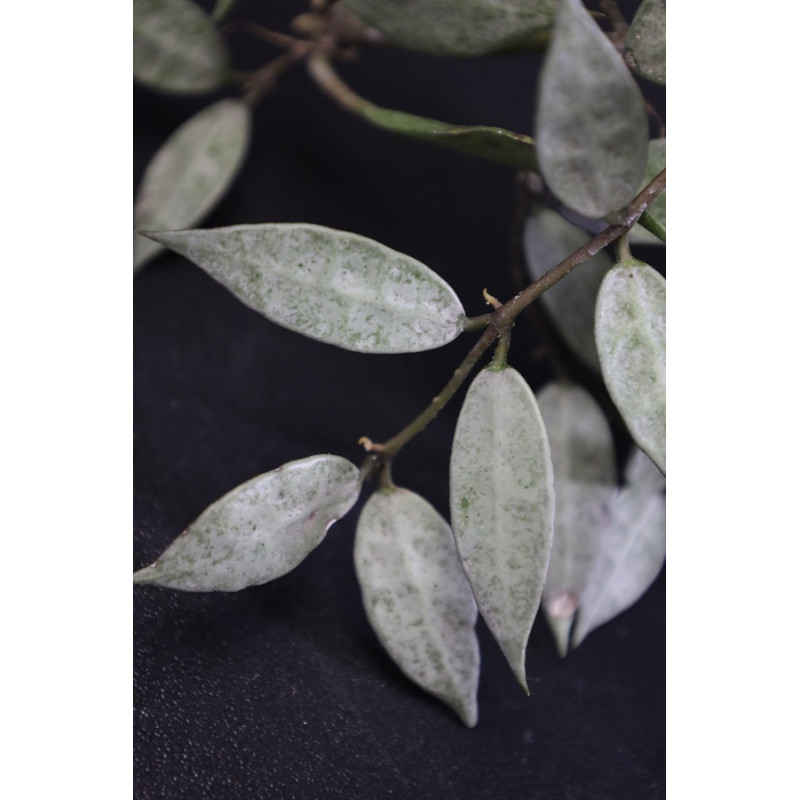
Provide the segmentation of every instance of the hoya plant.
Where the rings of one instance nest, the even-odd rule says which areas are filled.
[[[458,347],[463,360],[429,403],[421,396],[419,414],[383,442],[364,437],[347,453],[314,452],[254,476],[212,503],[156,560],[136,570],[133,582],[192,592],[233,592],[282,578],[325,542],[331,526],[359,505],[353,559],[366,617],[387,653],[407,678],[448,705],[469,728],[477,724],[480,656],[476,624],[480,614],[524,693],[530,692],[525,657],[534,620],[541,611],[564,658],[594,631],[636,602],[658,575],[665,561],[666,387],[665,277],[636,254],[666,245],[665,132],[662,120],[642,94],[647,82],[665,85],[665,0],[644,0],[627,18],[613,0],[585,5],[579,0],[312,0],[283,32],[237,16],[236,0],[219,0],[212,8],[187,0],[134,0],[134,80],[166,96],[214,96],[163,143],[142,176],[134,206],[134,271],[142,271],[166,249],[188,259],[269,323],[317,341],[317,346],[387,356]],[[324,95],[367,125],[500,165],[523,190],[515,234],[521,261],[518,293],[508,298],[493,297],[489,272],[482,298],[461,298],[431,265],[356,232],[311,223],[264,221],[213,228],[198,227],[236,180],[252,147],[252,116],[264,109],[287,71],[302,69]],[[372,47],[406,48],[435,56],[485,59],[532,51],[542,56],[540,75],[530,88],[534,111],[528,130],[512,131],[486,124],[452,124],[380,106],[356,93],[340,76],[336,65]],[[403,485],[394,460],[411,441],[424,448],[424,431],[450,402],[460,403],[449,463],[449,513]],[[531,388],[524,375],[525,353],[513,349],[514,331],[533,311],[546,328],[545,346],[567,355],[556,379]],[[233,32],[272,47],[272,57],[253,70],[239,68]],[[298,378],[296,392],[313,391],[313,375]],[[612,434],[611,420],[621,421],[625,442]]]

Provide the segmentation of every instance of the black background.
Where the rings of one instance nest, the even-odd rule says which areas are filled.
[[[368,487],[359,503],[296,570],[272,583],[235,593],[190,594],[148,587],[134,589],[134,794],[136,798],[519,798],[661,798],[665,792],[665,573],[634,607],[595,632],[564,661],[558,658],[544,619],[536,620],[528,647],[527,674],[532,696],[525,697],[482,621],[478,627],[482,658],[478,726],[467,730],[450,710],[405,679],[381,648],[363,613],[352,560],[353,530]],[[134,569],[151,562],[208,505],[240,482],[294,459],[328,451],[360,462],[359,436],[387,439],[411,420],[441,388],[470,346],[466,338],[439,350],[408,356],[372,356],[349,353],[280,329],[246,308],[197,268],[177,256],[165,253],[134,280]],[[452,284],[470,316],[484,313],[483,287],[503,300],[514,294],[511,239],[515,200],[515,171],[384,133],[346,114],[318,91],[300,68],[286,75],[255,112],[252,146],[241,176],[203,227],[262,222],[311,222],[363,234],[425,262]],[[530,133],[539,58],[531,55],[475,60],[437,58],[377,48],[339,70],[355,89],[378,104],[458,123],[492,124]],[[418,491],[447,517],[449,448],[464,389],[435,422],[397,457],[393,472],[396,483]],[[134,173],[137,186],[148,161],[174,128],[218,96],[174,97],[134,88]],[[542,339],[520,321],[512,341],[511,360],[536,390],[553,376],[547,361],[536,357]],[[236,15],[283,30],[301,2],[240,2]],[[278,51],[235,35],[238,68],[255,67]],[[663,112],[664,92],[647,87],[648,96]]]

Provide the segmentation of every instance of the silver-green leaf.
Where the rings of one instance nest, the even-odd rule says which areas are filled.
[[[319,455],[288,463],[244,483],[207,508],[173,543],[155,563],[134,573],[134,581],[188,591],[236,591],[248,586],[266,583],[291,571],[320,543],[331,524],[343,516],[357,500],[362,485],[359,470],[349,461],[334,455]]]
[[[636,452],[631,458],[639,462],[626,472],[637,481],[624,487],[615,495],[610,509],[613,522],[606,530],[595,557],[593,569],[588,581],[573,630],[573,647],[577,647],[590,632],[627,609],[641,597],[658,575],[665,561],[666,549],[666,506],[664,493],[658,486],[658,471],[654,464]]]
[[[248,106],[238,100],[226,99],[213,104],[194,116],[175,131],[150,162],[143,177],[134,207],[134,227],[143,230],[163,230],[187,228],[201,221],[218,202],[236,177],[244,160],[250,140],[251,114]],[[153,240],[134,234],[134,270],[141,268],[163,248]]]
[[[640,190],[653,180],[666,167],[666,137],[649,141],[648,160],[644,178]],[[666,189],[654,199],[647,208],[647,212],[665,233],[666,223]],[[647,244],[664,245],[664,239],[656,236],[637,223],[631,231],[629,239],[632,244]]]
[[[554,540],[543,597],[543,608],[562,656],[568,651],[570,626],[586,589],[597,552],[611,521],[610,505],[617,491],[617,478],[612,435],[604,414],[588,392],[575,385],[551,383],[539,393],[538,403],[546,428],[552,455],[556,503]]]
[[[167,92],[186,94],[208,92],[221,86],[226,78],[228,66],[224,44],[208,15],[191,0],[133,0],[133,73],[136,80],[155,89]]]
[[[314,339],[359,352],[380,353],[418,352],[447,344],[461,333],[465,317],[463,308],[452,288],[424,264],[368,238],[315,225],[277,223],[174,232],[146,233],[149,237],[192,260],[246,304],[275,323]]]
[[[666,0],[643,0],[632,21],[625,39],[625,44],[635,68],[641,76],[661,85],[666,85]]]
[[[616,265],[604,279],[598,294],[595,325],[597,346],[604,382],[633,439],[652,459],[662,472],[666,475],[666,280],[650,266],[633,258]]]
[[[568,206],[591,218],[602,218],[631,201],[641,183],[646,164],[649,133],[645,104],[635,81],[620,56],[579,0],[562,0],[553,36],[541,74],[535,126],[537,153],[543,176],[553,193]]]
[[[601,250],[570,273],[542,295],[542,301],[559,333],[575,353],[588,365],[599,371],[600,367],[594,337],[594,316],[597,294],[601,282],[613,263],[606,252]],[[583,231],[570,223],[555,211],[540,207],[534,210],[526,220],[524,232],[524,248],[529,276],[535,281],[586,243],[590,237]]]
[[[478,723],[477,698],[480,658],[476,633],[477,607],[460,563],[450,527],[428,502],[415,493],[399,488],[378,490],[364,506],[357,527],[355,547],[355,564],[366,612],[371,625],[393,660],[411,680],[452,707],[469,728]]]
[[[532,170],[538,168],[533,141],[530,137],[498,127],[458,125],[422,117],[365,103],[358,112],[371,123],[382,129],[461,152],[468,155],[482,158],[522,169]]]
[[[383,0],[344,0],[344,4],[396,44],[412,49],[439,55],[471,56],[500,51],[506,52],[540,47],[555,15],[558,0],[403,0],[399,2],[387,2]]]
[[[458,550],[481,613],[521,685],[528,691],[525,673],[525,655],[528,639],[541,599],[553,537],[554,515],[553,467],[546,433],[534,394],[519,373],[511,367],[489,367],[480,372],[470,386],[457,422],[451,457],[451,520]]]

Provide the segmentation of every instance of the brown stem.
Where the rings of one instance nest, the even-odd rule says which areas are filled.
[[[472,348],[443,389],[432,401],[426,409],[401,431],[381,446],[379,451],[372,451],[362,466],[362,475],[369,478],[384,464],[395,456],[405,444],[420,432],[436,417],[465,381],[483,355],[498,337],[507,336],[517,316],[544,292],[589,258],[615,241],[633,227],[650,204],[666,187],[666,170],[663,170],[638,194],[630,204],[617,215],[617,220],[549,271],[544,276],[527,287],[493,313],[490,325]]]

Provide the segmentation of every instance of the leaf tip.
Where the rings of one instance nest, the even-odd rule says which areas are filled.
[[[134,584],[146,584],[155,582],[157,576],[156,576],[155,571],[157,566],[157,562],[148,565],[133,573],[133,580]]]

